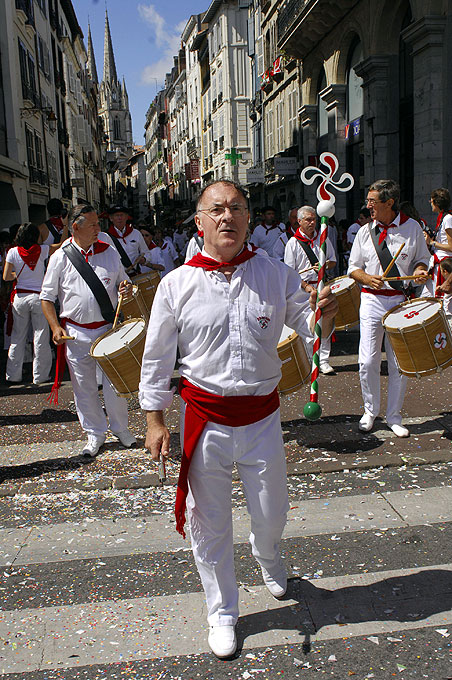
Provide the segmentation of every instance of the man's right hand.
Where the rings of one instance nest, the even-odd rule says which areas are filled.
[[[147,429],[145,442],[145,446],[150,452],[152,460],[159,461],[161,455],[165,460],[169,457],[170,437],[169,429],[165,426],[163,419],[163,415],[161,411],[147,412]]]
[[[66,341],[67,335],[66,331],[60,326],[59,326],[53,331],[52,338],[55,345],[60,345],[64,343]]]
[[[382,275],[366,275],[367,279],[365,283],[366,286],[371,288],[374,289],[380,289],[384,286],[384,281],[382,279]]]

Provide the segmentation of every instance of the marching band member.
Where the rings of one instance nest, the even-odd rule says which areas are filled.
[[[302,288],[309,293],[316,290],[317,284],[316,274],[319,268],[318,264],[320,245],[320,231],[316,231],[317,218],[315,210],[310,206],[302,206],[297,213],[298,228],[292,238],[287,243],[284,256],[284,262],[298,272],[300,276]],[[331,349],[331,339],[326,336],[322,338],[320,350],[320,372],[324,374],[334,373],[334,368],[328,363]],[[327,270],[335,268],[336,258],[333,246],[328,238],[326,244],[327,251],[326,256],[326,266]],[[310,337],[308,342],[311,353],[314,338]]]
[[[93,342],[111,327],[117,302],[117,294],[130,295],[132,287],[128,281],[118,253],[112,246],[98,240],[99,226],[97,214],[91,205],[74,207],[70,220],[73,237],[50,259],[40,295],[43,312],[50,326],[53,340],[58,347],[57,370],[54,386],[56,404],[57,400],[57,390],[60,384],[64,368],[64,349],[69,368],[74,395],[74,399],[80,423],[89,438],[82,452],[86,456],[95,456],[105,441],[107,429],[107,422],[98,393],[95,360],[88,354]],[[124,446],[129,447],[137,442],[128,429],[127,401],[117,395],[107,378],[103,374],[103,396],[111,430]],[[87,283],[86,275],[82,273],[86,262],[93,271],[97,282],[93,288]],[[55,303],[58,297],[60,305],[60,320],[56,316]],[[82,260],[82,270],[79,264],[77,260]],[[104,298],[102,305],[97,300]]]
[[[382,274],[401,245],[405,245],[394,266],[388,274],[392,275],[396,268],[400,275],[416,275],[415,284],[425,283],[429,256],[420,224],[399,211],[400,188],[394,180],[378,180],[370,186],[366,201],[373,223],[362,227],[357,233],[350,255],[348,274],[361,285],[359,364],[359,372],[364,405],[364,414],[359,422],[359,429],[366,432],[370,431],[380,411],[380,379],[381,347],[384,334],[382,318],[387,311],[404,301],[405,296],[402,282],[383,282]],[[385,336],[385,347],[389,372],[386,423],[398,437],[407,437],[410,431],[401,424],[401,409],[403,404],[407,378],[399,373],[394,354],[389,341]]]
[[[288,221],[286,224],[286,230],[276,239],[272,254],[272,256],[283,261],[284,261],[285,248],[288,240],[294,236],[298,226],[298,208],[291,208],[288,213]]]
[[[210,648],[220,658],[231,656],[236,648],[235,626],[238,616],[238,590],[235,578],[231,504],[232,470],[235,462],[244,485],[251,519],[250,540],[253,554],[261,567],[264,582],[274,597],[280,597],[286,592],[287,576],[280,556],[279,545],[288,507],[285,460],[276,387],[281,377],[281,364],[276,349],[284,322],[304,337],[311,333],[308,325],[309,297],[300,287],[298,274],[275,259],[260,255],[245,245],[249,219],[248,200],[243,188],[229,180],[218,180],[204,188],[198,199],[196,222],[204,234],[204,249],[188,263],[169,273],[161,282],[153,304],[144,353],[139,395],[141,406],[147,413],[148,426],[146,444],[154,461],[169,454],[169,433],[164,423],[163,410],[171,405],[173,394],[169,386],[178,349],[181,379],[179,390],[184,404],[182,410],[183,456],[176,500],[176,527],[183,534],[187,503],[193,552],[207,598]],[[322,292],[320,305],[323,309],[327,334],[337,309],[334,297],[326,287]]]
[[[452,251],[452,215],[450,211],[451,203],[451,199],[449,191],[443,187],[432,191],[430,202],[432,211],[437,214],[436,233],[434,237],[426,233],[426,239],[427,245],[431,247],[433,259],[433,294],[441,297],[443,294],[441,287],[445,279],[442,274],[440,264],[443,259],[451,257]],[[430,286],[427,284],[423,293],[425,295],[431,294]]]
[[[273,249],[278,238],[285,233],[286,228],[283,223],[277,223],[275,210],[272,206],[263,207],[263,224],[256,226],[251,236],[250,241],[251,244],[264,250],[271,256],[273,255]]]

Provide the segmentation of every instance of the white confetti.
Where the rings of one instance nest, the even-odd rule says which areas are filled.
[[[447,637],[446,638],[450,636],[450,634],[448,631],[448,629],[436,629],[436,632],[443,636],[443,637]]]
[[[379,645],[379,641],[378,637],[374,636],[369,636],[367,639],[377,645]]]

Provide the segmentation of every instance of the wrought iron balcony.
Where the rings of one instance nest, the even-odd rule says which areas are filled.
[[[305,57],[323,38],[331,30],[349,13],[356,4],[356,0],[315,0],[287,0],[279,13],[277,21],[278,48],[284,51],[286,55],[301,59]]]

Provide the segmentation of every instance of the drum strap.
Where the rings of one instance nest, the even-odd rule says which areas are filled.
[[[204,238],[198,235],[199,234],[194,234],[194,238],[200,250],[201,251],[202,251],[204,244]]]
[[[99,305],[102,316],[108,323],[113,323],[115,316],[115,310],[105,287],[92,268],[84,259],[79,250],[71,243],[63,247],[63,249],[68,258],[91,290],[96,300]]]
[[[304,251],[309,260],[310,264],[314,265],[318,264],[318,258],[315,254],[310,245],[306,242],[299,239],[297,239],[298,242]]]
[[[59,242],[61,238],[61,234],[52,222],[51,219],[50,219],[45,222],[45,223],[48,228],[49,232],[51,233],[54,239],[54,243],[58,243]]]
[[[379,232],[378,227],[372,227],[368,224],[370,235],[383,271],[384,272],[392,260],[392,256],[388,248],[385,240],[379,245]],[[399,291],[403,294],[406,292],[402,282],[388,282],[392,289]],[[396,264],[394,263],[386,276],[395,277],[401,276]]]
[[[109,231],[109,236],[111,237],[118,252],[120,256],[123,266],[127,269],[133,266],[133,264],[127,254],[125,250],[117,237],[113,235]]]

